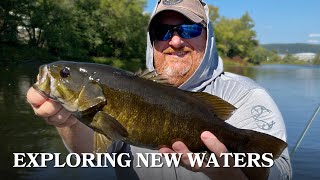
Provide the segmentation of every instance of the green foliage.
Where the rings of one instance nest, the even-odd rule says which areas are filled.
[[[253,50],[253,56],[251,61],[253,64],[257,64],[258,66],[261,62],[265,61],[269,61],[270,52],[263,48],[264,47],[259,46],[257,47]]]
[[[76,58],[80,57],[85,56],[89,53],[89,48],[87,48],[87,43],[89,40],[86,36],[90,30],[86,26],[81,27],[81,24],[85,24],[87,22],[84,20],[80,21],[79,17],[87,17],[76,9],[76,3],[72,1],[58,0],[50,0],[51,2],[47,1],[50,7],[47,13],[47,26],[43,27],[46,46],[45,46],[53,55],[64,58]],[[90,6],[87,7],[90,8]]]
[[[31,47],[39,47],[46,50],[59,58],[76,60],[94,56],[113,57],[117,59],[125,59],[137,63],[136,59],[141,59],[138,61],[139,67],[143,63],[145,55],[146,41],[146,26],[150,15],[143,13],[146,0],[122,0],[118,1],[100,0],[4,0],[0,2],[0,43],[27,44]]]
[[[316,65],[320,65],[320,50],[316,55],[314,59],[312,60],[312,64]]]
[[[261,46],[259,46],[254,49],[252,58],[250,62],[254,64],[258,65],[262,63],[278,63],[282,60],[281,59],[276,52],[272,51],[270,51]]]
[[[288,53],[292,54],[299,53],[308,52],[312,53],[316,53],[320,51],[320,45],[318,44],[312,44],[298,43],[294,43],[292,44],[266,44],[262,45],[262,46],[271,51],[275,51],[280,54],[284,54]]]
[[[97,52],[98,56],[112,56],[120,58],[128,58],[126,57],[140,58],[144,59],[145,55],[146,39],[146,28],[149,18],[149,16],[142,13],[144,7],[145,1],[139,0],[134,1],[130,0],[114,1],[105,0],[101,2],[102,16],[99,23],[100,25],[99,29],[104,43],[98,48]]]
[[[254,22],[247,12],[239,19],[229,19],[224,17],[218,18],[220,17],[218,13],[218,8],[213,6],[209,6],[210,10],[214,13],[210,15],[210,20],[214,22],[214,27],[216,39],[217,48],[220,54],[225,57],[232,58],[237,56],[241,58],[246,61],[250,61],[254,62],[253,58],[255,49],[258,45],[258,41],[256,39],[256,34],[254,30],[253,31]]]
[[[219,12],[219,8],[214,6],[210,4],[208,6],[210,10],[209,13],[209,17],[212,24],[216,24],[215,23],[220,17]]]
[[[243,14],[239,19],[236,18],[230,19],[219,15],[219,8],[218,8],[209,4],[210,14],[209,14],[211,22],[213,22],[216,39],[216,45],[220,55],[224,57],[225,64],[240,64],[244,65],[251,64],[258,65],[262,63],[300,63],[302,62],[290,55],[284,58],[283,60],[280,58],[275,50],[269,49],[259,45],[259,43],[256,38],[256,32],[253,30],[254,26],[254,22],[248,13]]]
[[[286,64],[299,63],[300,61],[300,63],[304,62],[295,57],[291,54],[287,54],[282,58],[282,62]]]
[[[17,33],[18,35],[18,31],[17,29],[20,24],[22,20],[22,18],[19,14],[19,12],[24,10],[24,7],[28,4],[26,0],[3,0],[1,1],[0,2],[0,42],[4,42],[12,44],[14,44],[18,43],[18,38]]]
[[[42,59],[49,59],[53,60],[60,59],[88,61],[92,61],[109,64],[121,68],[131,70],[135,70],[144,65],[146,42],[146,28],[150,15],[143,12],[147,0],[121,0],[117,1],[103,0],[0,0],[0,38],[1,48],[0,55],[2,63],[9,64],[15,61],[22,62],[26,60]],[[231,61],[245,64],[249,63],[258,64],[268,62],[276,62],[280,61],[274,48],[270,51],[259,46],[256,38],[256,34],[254,30],[254,22],[247,12],[238,19],[230,19],[219,16],[219,8],[209,4],[210,13],[209,16],[213,23],[216,36],[217,46],[220,55]],[[283,62],[291,62],[295,61],[292,56],[287,56]],[[320,46],[315,45],[311,47],[313,49],[320,50]],[[319,54],[313,63],[319,63]],[[297,44],[295,49],[301,49],[301,45]],[[15,51],[13,47],[22,48]],[[26,51],[29,46],[30,51]]]

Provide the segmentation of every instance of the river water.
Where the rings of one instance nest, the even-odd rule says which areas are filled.
[[[47,164],[48,168],[12,168],[13,164],[13,153],[22,152],[40,152],[61,153],[63,158],[67,153],[54,127],[48,126],[39,118],[35,116],[32,110],[26,101],[26,93],[28,89],[35,81],[38,70],[38,65],[27,65],[19,67],[0,67],[0,165],[0,179],[95,179],[116,179],[113,171],[107,168],[53,168],[53,164]],[[250,77],[266,88],[274,99],[283,115],[286,124],[288,137],[289,151],[291,151],[308,123],[320,102],[320,66],[273,65],[265,65],[254,67],[227,67],[225,70]],[[307,132],[302,142],[296,152],[291,158],[293,169],[293,179],[320,179],[320,137],[319,133],[320,121],[320,114],[318,114],[313,123]]]

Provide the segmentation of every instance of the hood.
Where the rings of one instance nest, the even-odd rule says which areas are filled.
[[[184,83],[177,88],[189,91],[201,91],[217,77],[223,72],[223,63],[221,58],[220,58],[216,49],[215,38],[212,25],[209,19],[209,9],[207,5],[204,6],[207,18],[207,38],[205,54],[198,68],[192,76]],[[147,35],[147,39],[146,62],[146,66],[150,71],[154,71],[153,52],[153,45],[150,40],[150,34],[148,31]],[[156,7],[153,12],[154,15]]]

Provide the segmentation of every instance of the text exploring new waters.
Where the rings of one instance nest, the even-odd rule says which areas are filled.
[[[181,153],[137,153],[132,158],[133,154],[127,153],[83,153],[79,154],[75,153],[70,153],[66,156],[62,156],[61,153],[13,153],[14,159],[13,167],[16,168],[44,168],[49,166],[58,167],[100,167],[130,167],[134,166],[137,168],[160,168],[164,166],[170,167],[173,166],[178,167],[180,164],[183,158],[188,160],[191,167],[240,167],[271,167],[274,163],[272,153],[265,153],[261,155],[257,153],[221,153],[219,157],[212,153],[188,153],[184,155]]]

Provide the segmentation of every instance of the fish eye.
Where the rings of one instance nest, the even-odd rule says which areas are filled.
[[[60,71],[60,75],[62,78],[66,78],[70,76],[70,73],[69,68],[65,67]]]

